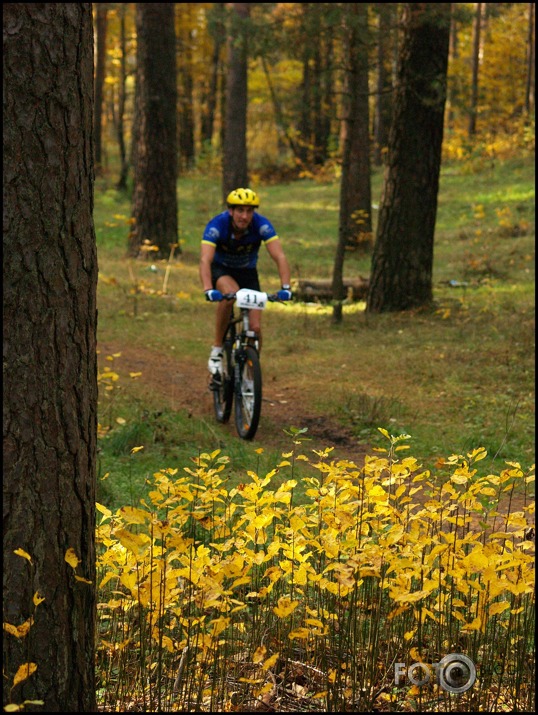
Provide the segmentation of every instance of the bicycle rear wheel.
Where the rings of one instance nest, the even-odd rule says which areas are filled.
[[[246,440],[250,440],[254,437],[258,427],[261,412],[262,392],[262,380],[260,359],[257,350],[251,346],[246,346],[237,367],[239,371],[239,378],[235,386],[235,422],[237,431],[240,437]]]
[[[213,391],[214,405],[215,415],[218,422],[225,423],[229,420],[232,408],[234,391],[233,386],[234,380],[232,362],[232,347],[229,341],[225,340],[223,347],[222,368],[222,374],[218,373],[213,376],[211,387]]]

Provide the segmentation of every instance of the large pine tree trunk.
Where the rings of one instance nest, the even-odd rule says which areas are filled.
[[[432,281],[433,251],[443,132],[443,117],[445,103],[450,21],[450,4],[424,4],[412,3],[405,6],[405,28],[399,63],[398,80],[388,151],[388,164],[381,203],[373,257],[367,308],[371,312],[400,311],[414,308],[430,303],[432,299]]]
[[[96,712],[94,662],[96,606],[95,559],[95,466],[97,421],[96,308],[97,261],[93,219],[93,33],[91,3],[4,3],[4,251],[3,256],[4,326],[3,619],[4,704],[11,702],[33,712]],[[15,672],[25,663],[35,664],[36,671],[12,689]],[[14,629],[28,625],[27,635],[17,637]],[[44,705],[21,705],[26,700],[42,700]],[[79,565],[65,561],[71,550]]]
[[[177,177],[178,171],[176,55],[174,19],[175,3],[136,3],[137,45],[137,115],[135,125],[137,146],[134,152],[134,186],[132,206],[133,226],[129,236],[129,253],[134,256],[144,255],[143,244],[156,246],[158,250],[150,254],[157,258],[169,258],[171,246],[177,244]]]
[[[248,186],[248,165],[246,136],[247,124],[247,60],[248,56],[247,41],[248,34],[246,25],[250,12],[250,3],[232,3],[232,13],[229,31],[227,55],[228,61],[226,88],[224,136],[222,176],[223,200],[235,188]]]

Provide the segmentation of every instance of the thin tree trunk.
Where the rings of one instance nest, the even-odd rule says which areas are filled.
[[[127,187],[127,178],[129,165],[127,159],[127,153],[125,139],[124,119],[125,111],[126,85],[127,74],[126,57],[126,30],[125,26],[126,4],[121,2],[120,7],[120,48],[121,52],[120,63],[120,81],[118,101],[117,134],[120,157],[120,175],[116,187],[118,190],[125,191]]]
[[[344,118],[346,126],[343,154],[340,199],[339,236],[333,271],[333,322],[338,323],[342,318],[342,301],[345,297],[344,292],[343,270],[346,248],[351,246],[356,247],[365,239],[371,241],[372,224],[371,219],[370,151],[368,100],[368,37],[367,6],[359,3],[348,3],[345,24],[347,35],[347,54],[349,58],[348,77],[348,96]]]
[[[95,3],[96,13],[96,50],[95,83],[94,122],[95,167],[97,173],[101,173],[102,169],[102,127],[103,105],[103,91],[105,76],[107,25],[107,5],[104,3]]]
[[[271,75],[266,58],[262,55],[261,59],[262,65],[266,79],[273,104],[277,129],[279,135],[284,135],[286,142],[292,153],[297,160],[300,160],[299,152],[286,123],[282,109],[282,106],[277,96],[271,79]]]
[[[534,109],[535,63],[535,50],[534,27],[534,3],[528,3],[529,13],[528,34],[527,45],[527,70],[525,96],[525,115],[529,118]]]
[[[480,63],[480,46],[482,3],[475,3],[475,14],[473,26],[473,43],[472,66],[471,93],[469,112],[469,120],[468,131],[469,137],[473,137],[476,133],[478,102],[479,69]]]
[[[374,135],[373,158],[375,166],[381,166],[387,146],[390,127],[392,100],[392,74],[390,70],[390,61],[393,9],[390,3],[377,3],[379,13],[377,63],[377,91],[375,100],[374,121]]]

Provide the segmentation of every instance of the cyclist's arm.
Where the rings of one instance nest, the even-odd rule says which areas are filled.
[[[270,255],[275,262],[277,266],[280,277],[281,285],[289,285],[291,280],[291,273],[289,265],[281,244],[280,240],[277,238],[267,242],[266,247]]]
[[[202,285],[204,291],[209,290],[213,288],[211,274],[211,264],[217,247],[208,243],[202,243],[199,268],[199,273]]]

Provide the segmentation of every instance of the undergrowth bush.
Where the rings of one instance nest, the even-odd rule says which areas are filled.
[[[531,497],[534,467],[526,472],[518,463],[508,463],[500,473],[480,475],[478,463],[487,455],[483,448],[437,461],[435,476],[412,456],[401,456],[408,435],[395,437],[381,429],[391,446],[367,457],[361,469],[350,461],[330,461],[330,449],[313,452],[313,459],[302,453],[299,438],[272,471],[262,476],[248,470],[239,486],[226,488],[230,460],[219,450],[193,458],[193,466],[178,469],[164,468],[153,474],[147,500],[113,511],[99,504],[98,547],[98,692],[101,710],[204,712],[250,710],[339,712],[353,710],[534,711],[534,502]],[[476,681],[456,670],[439,683],[395,685],[395,665],[432,664],[451,653],[465,654],[476,666]],[[301,504],[294,497],[297,461],[310,462],[317,476],[304,478],[307,499]],[[450,681],[456,692],[440,687]],[[278,473],[279,487],[270,488]]]

